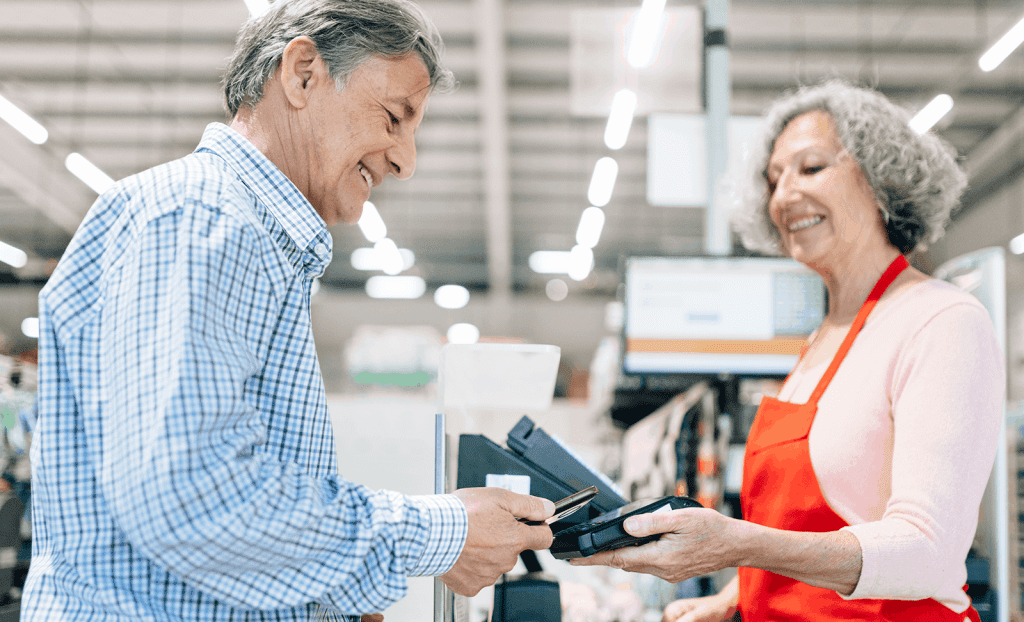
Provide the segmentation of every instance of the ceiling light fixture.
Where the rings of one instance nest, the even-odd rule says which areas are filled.
[[[589,275],[592,268],[594,256],[591,249],[577,244],[570,252],[568,276],[576,281],[582,281]]]
[[[42,144],[46,142],[48,138],[48,133],[46,129],[14,104],[2,96],[0,96],[0,119],[4,120],[31,141],[35,144]]]
[[[559,302],[565,299],[568,294],[568,285],[561,279],[555,278],[548,281],[545,288],[545,292],[549,299],[555,302]]]
[[[0,241],[0,261],[17,268],[23,268],[27,263],[27,254],[22,250]]]
[[[623,88],[616,92],[613,98],[604,136],[605,145],[610,149],[617,150],[623,147],[627,139],[637,106],[637,96],[632,90]]]
[[[354,269],[365,271],[383,271],[385,263],[383,256],[374,247],[364,247],[354,250],[351,256],[351,264]],[[402,248],[397,249],[403,261],[403,266],[402,271],[410,269],[415,263],[415,254],[410,249]]]
[[[404,268],[404,260],[395,243],[388,237],[378,241],[374,246],[374,250],[381,265],[380,269],[387,274],[392,276],[400,274]]]
[[[605,221],[605,215],[602,209],[598,207],[591,206],[584,210],[581,217],[576,234],[576,240],[578,245],[588,248],[594,248],[598,244]]]
[[[641,7],[635,19],[627,54],[627,61],[634,69],[642,69],[650,65],[654,58],[664,11],[666,0],[643,0]]]
[[[530,255],[528,262],[531,269],[538,274],[567,274],[569,270],[570,251],[536,251]]]
[[[65,162],[66,168],[98,194],[101,194],[111,187],[115,183],[113,179],[79,153],[72,153],[67,156]]]
[[[478,342],[480,335],[480,331],[475,325],[467,323],[458,323],[452,325],[448,330],[446,336],[449,343],[456,344],[472,344]]]
[[[37,317],[30,317],[23,320],[21,324],[21,329],[24,335],[30,338],[38,338],[39,334],[39,321]]]
[[[1024,254],[1024,233],[1015,237],[1011,240],[1009,244],[1009,248],[1013,254],[1018,254],[1016,255]]]
[[[426,282],[419,276],[387,276],[377,275],[367,280],[366,291],[371,298],[382,299],[418,299],[426,292]]]
[[[460,309],[466,306],[470,299],[470,293],[468,289],[460,285],[449,284],[441,286],[435,291],[434,298],[436,304],[445,309]]]
[[[364,236],[370,243],[374,243],[386,237],[387,233],[387,228],[374,204],[369,201],[365,201],[363,207],[363,211],[357,223]]]
[[[1024,18],[1023,18],[1014,26],[987,51],[979,58],[978,64],[981,69],[986,72],[990,72],[1000,65],[1012,52],[1024,42]]]
[[[603,157],[597,161],[589,188],[588,193],[588,198],[592,205],[599,207],[605,206],[610,200],[618,172],[618,166],[616,161],[610,157]]]
[[[953,100],[948,94],[940,94],[919,111],[909,122],[911,129],[918,134],[922,134],[926,132],[931,128],[951,110],[953,106]]]
[[[244,0],[245,3],[252,17],[257,17],[269,9],[269,4],[268,0]]]

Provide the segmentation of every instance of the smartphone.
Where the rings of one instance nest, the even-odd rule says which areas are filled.
[[[583,507],[598,494],[599,490],[596,486],[590,486],[555,502],[555,513],[550,517],[542,521],[531,521],[526,519],[520,518],[518,520],[532,526],[553,523],[566,517]]]

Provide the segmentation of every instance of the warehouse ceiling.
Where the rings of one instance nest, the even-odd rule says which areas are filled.
[[[549,277],[532,273],[526,260],[536,250],[570,250],[596,161],[609,154],[619,161],[619,174],[590,278],[569,287],[578,294],[614,292],[620,254],[693,254],[703,250],[704,208],[651,206],[647,200],[647,117],[637,117],[624,148],[612,152],[603,143],[607,103],[585,99],[601,88],[604,54],[580,54],[583,32],[639,6],[639,1],[573,0],[424,0],[421,4],[438,25],[447,44],[446,61],[461,84],[455,93],[433,97],[418,137],[419,160],[415,177],[404,183],[391,179],[371,195],[396,243],[415,252],[416,264],[408,273],[422,275],[430,287],[455,282],[480,291],[542,291]],[[225,121],[218,82],[238,28],[249,15],[242,0],[7,0],[0,2],[0,93],[44,125],[51,138],[39,147],[0,122],[0,240],[28,251],[29,265],[0,275],[0,281],[43,281],[97,195],[64,168],[66,155],[78,151],[116,180],[191,152],[208,122]],[[758,115],[770,100],[795,85],[838,74],[866,82],[910,107],[919,108],[940,92],[952,94],[956,106],[937,128],[966,158],[1024,105],[1024,52],[1018,51],[988,75],[977,68],[977,57],[1024,14],[1021,1],[941,1],[735,0],[730,4],[728,32],[733,115]],[[322,280],[325,287],[362,288],[369,274],[351,268],[350,253],[367,244],[357,227],[334,226],[335,259]],[[665,90],[649,99],[649,109],[680,113],[701,93]],[[674,75],[700,72],[700,49],[658,61]],[[968,207],[1010,171],[971,171],[986,178],[966,197]],[[608,66],[606,83],[611,87],[622,71]],[[700,6],[672,0],[669,9]]]

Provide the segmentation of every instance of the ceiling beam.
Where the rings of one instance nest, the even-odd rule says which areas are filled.
[[[969,186],[964,195],[961,208],[954,214],[954,218],[958,218],[983,202],[1001,189],[1019,179],[1024,172],[1024,106],[1021,106],[1002,124],[972,149],[968,155],[966,163],[969,177]]]
[[[512,282],[512,246],[510,204],[510,160],[508,152],[509,130],[506,65],[504,0],[475,0],[478,23],[477,40],[479,45],[477,74],[479,82],[483,156],[483,173],[487,220],[488,272],[492,298],[496,300],[510,298]]]

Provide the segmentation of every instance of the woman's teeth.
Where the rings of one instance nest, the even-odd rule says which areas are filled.
[[[790,225],[789,230],[791,232],[795,232],[815,225],[823,221],[825,219],[820,216],[811,216],[796,221]]]
[[[367,185],[371,188],[373,187],[373,180],[371,174],[365,169],[361,163],[357,164],[358,172],[360,172],[366,181]]]

